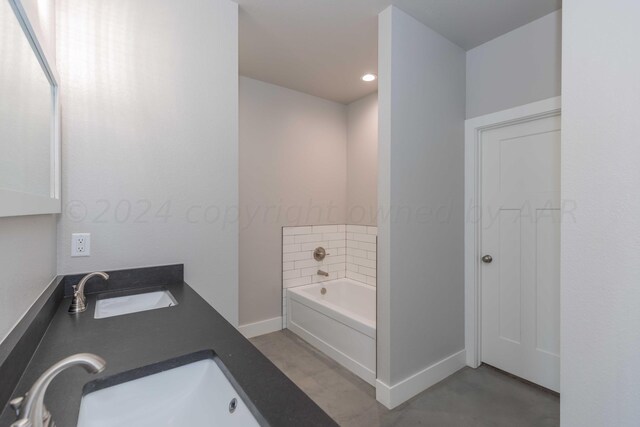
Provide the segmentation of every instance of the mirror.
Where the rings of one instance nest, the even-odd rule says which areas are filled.
[[[57,80],[24,10],[19,0],[0,0],[0,216],[28,215],[60,212],[59,181],[59,135],[57,95]]]

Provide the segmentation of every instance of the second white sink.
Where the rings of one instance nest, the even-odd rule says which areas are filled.
[[[150,292],[136,294],[116,297],[98,299],[96,305],[94,316],[97,319],[156,309],[170,307],[178,304],[169,291],[165,290],[159,290]]]
[[[77,427],[107,427],[120,426],[153,427],[210,426],[229,427],[258,427],[259,423],[214,359],[206,359],[92,392],[82,398]]]

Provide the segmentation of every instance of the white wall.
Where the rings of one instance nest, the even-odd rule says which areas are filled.
[[[605,3],[595,0],[565,0],[563,13],[562,152],[562,198],[576,204],[575,216],[563,217],[561,245],[561,358],[561,422],[565,427],[600,426],[640,426],[640,308],[640,198],[637,193],[640,186],[640,145],[637,140],[640,133],[640,56],[638,52],[640,3],[634,0],[619,0]]]
[[[63,128],[63,218],[59,227],[58,264],[60,274],[184,262],[186,281],[234,325],[238,320],[238,224],[237,220],[238,188],[238,46],[238,5],[228,0],[192,0],[188,7],[171,0],[111,0],[58,0],[58,64],[62,82]],[[70,258],[70,241],[72,232],[89,232],[92,238],[91,257]]]
[[[378,140],[378,96],[376,92],[348,105],[347,109],[348,131],[347,158],[347,199],[348,203],[347,220],[348,224],[371,225],[376,225],[377,199],[377,172],[378,166],[377,162]]]
[[[281,261],[281,226],[344,224],[346,207],[347,139],[347,121],[346,106],[288,89],[248,78],[240,77],[240,204],[241,208],[240,231],[240,324],[246,324],[273,318],[281,315],[282,266]]]
[[[459,354],[464,348],[463,206],[465,90],[465,52],[458,47],[397,8],[391,7],[382,12],[379,21],[379,101],[380,107],[379,180],[378,201],[385,215],[378,220],[378,379],[391,389],[415,373],[419,375],[400,386],[408,385],[404,398],[421,391],[426,367],[456,354],[455,364],[460,364]]]
[[[470,118],[506,109],[560,95],[561,79],[561,25],[562,11],[556,11],[475,48],[468,51],[466,55],[466,117]]]
[[[56,214],[31,216],[0,218],[0,258],[1,262],[0,275],[0,331],[0,342],[4,340],[12,329],[56,275]],[[29,0],[23,2],[30,20],[41,38],[44,47],[55,59],[55,39],[52,31],[55,27],[54,15],[51,13],[53,0]]]

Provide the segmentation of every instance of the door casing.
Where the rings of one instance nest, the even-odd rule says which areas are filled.
[[[561,97],[554,97],[547,99],[471,119],[465,120],[465,336],[466,362],[469,367],[476,368],[481,364],[481,338],[482,316],[481,295],[482,290],[481,275],[481,224],[479,216],[482,204],[481,183],[482,164],[481,159],[481,147],[482,133],[489,130],[540,119],[561,114]]]

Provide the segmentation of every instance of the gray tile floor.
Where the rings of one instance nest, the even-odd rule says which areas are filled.
[[[554,394],[515,379],[490,367],[482,366],[477,369],[465,368],[390,412],[376,401],[374,388],[327,357],[289,331],[285,330],[250,339],[252,343],[335,420],[342,426],[461,426],[524,427],[528,426],[545,427],[559,425],[559,398]]]

